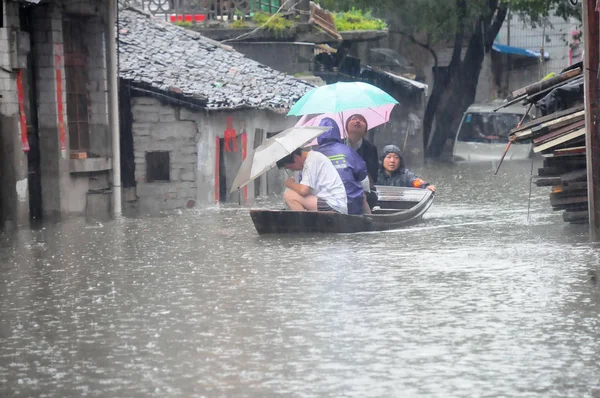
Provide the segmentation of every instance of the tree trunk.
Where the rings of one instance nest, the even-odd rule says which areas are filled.
[[[506,16],[507,10],[505,4],[499,4],[498,0],[489,0],[489,11],[484,15],[480,16],[478,23],[473,28],[464,58],[461,61],[462,46],[464,34],[464,25],[459,23],[456,30],[453,56],[448,69],[448,82],[438,89],[440,98],[436,98],[432,95],[436,92],[435,81],[430,101],[437,101],[432,106],[438,105],[435,113],[435,132],[427,149],[427,156],[432,157],[438,157],[441,153],[448,138],[453,138],[465,111],[474,102],[478,82],[484,57],[490,50],[494,40]],[[464,0],[457,0],[457,11],[466,10]]]
[[[450,79],[446,69],[441,69],[436,65],[433,69],[433,81],[432,90],[424,112],[423,131],[423,135],[424,147],[427,152],[432,143],[433,136],[431,136],[434,119],[438,109],[442,96],[448,85]]]

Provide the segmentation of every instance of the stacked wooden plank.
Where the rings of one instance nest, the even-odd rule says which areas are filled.
[[[534,153],[540,153],[543,157],[543,167],[539,168],[535,181],[536,186],[551,186],[550,203],[554,210],[563,211],[563,220],[572,223],[588,223],[587,176],[586,165],[585,128],[585,114],[583,106],[578,106],[569,109],[531,120],[530,122],[516,129],[512,130],[509,138],[511,142],[532,142]]]
[[[543,80],[513,91],[508,97],[508,102],[497,108],[500,109],[516,103],[529,104],[533,104],[541,99],[550,92],[555,89],[571,83],[576,79],[580,79],[583,73],[582,64],[576,64],[559,74],[548,79]]]
[[[512,92],[508,99],[510,101],[518,101],[522,100],[526,104],[534,102],[542,96],[556,88],[569,83],[582,75],[582,68],[574,68],[551,78],[537,82]]]

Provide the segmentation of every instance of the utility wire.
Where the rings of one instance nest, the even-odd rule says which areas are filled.
[[[281,13],[281,10],[292,0],[286,0],[272,16],[264,23],[253,30],[249,32],[243,34],[237,37],[229,39],[223,40],[220,42],[222,43],[226,42],[239,40],[241,39],[249,36],[264,28],[273,18]],[[292,9],[293,8],[301,2],[298,0],[292,5]]]

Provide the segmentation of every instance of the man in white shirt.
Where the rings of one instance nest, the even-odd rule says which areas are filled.
[[[339,213],[347,214],[347,200],[345,188],[339,174],[329,159],[324,155],[316,151],[306,152],[298,149],[277,162],[277,167],[297,171],[302,171],[302,180],[297,184],[294,178],[288,178],[285,182],[285,186],[290,189],[284,193],[285,202],[291,210],[300,211],[335,211]]]

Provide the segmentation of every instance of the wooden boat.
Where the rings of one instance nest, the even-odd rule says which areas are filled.
[[[275,210],[253,209],[249,211],[258,234],[281,233],[351,233],[371,231],[381,231],[395,229],[419,222],[432,204],[435,196],[433,192],[423,189],[397,187],[377,186],[379,198],[379,209],[374,210],[373,214],[367,215],[349,215],[332,212],[317,212],[282,210]]]

